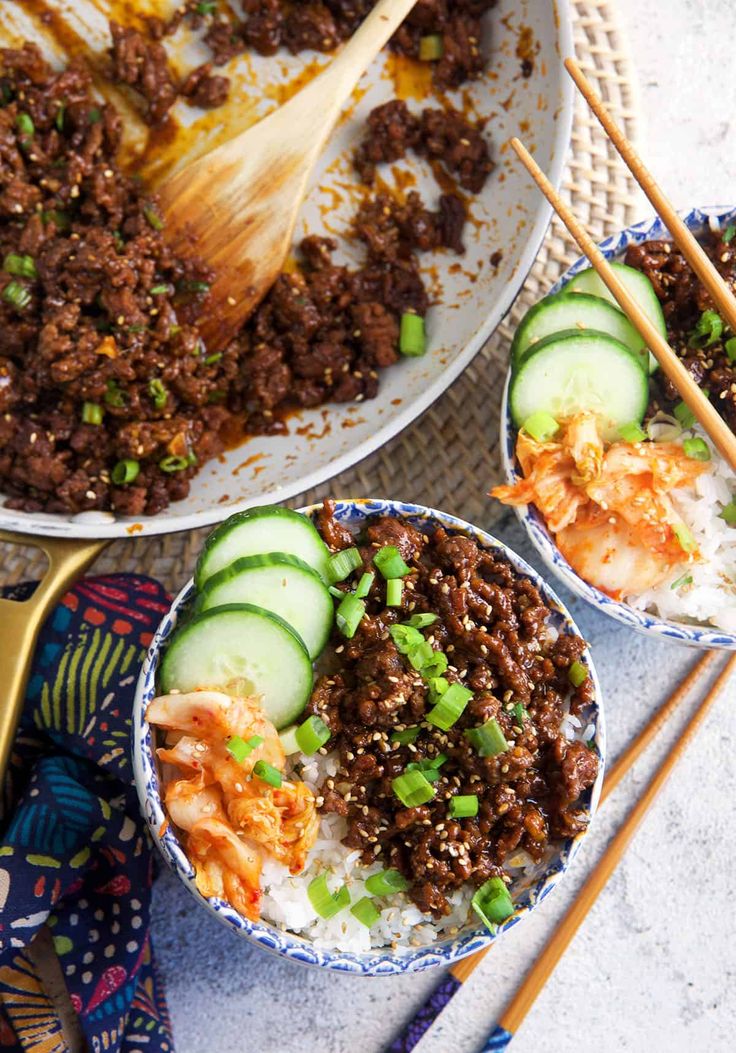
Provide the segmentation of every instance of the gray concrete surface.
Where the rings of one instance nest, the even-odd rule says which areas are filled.
[[[512,1048],[518,1053],[689,1053],[696,1050],[724,1053],[734,1048],[736,1029],[736,933],[732,897],[736,858],[732,804],[736,787],[736,687],[716,707],[520,1031]],[[438,981],[437,973],[373,981],[331,975],[282,962],[236,938],[198,908],[168,873],[161,876],[154,895],[154,943],[168,988],[178,1053],[378,1053]],[[645,156],[680,206],[736,200],[733,116],[736,111],[736,75],[733,64],[736,12],[731,0],[619,0],[639,76],[643,110],[648,122]],[[493,951],[421,1046],[421,1053],[470,1053],[478,1048],[503,1005],[677,733],[674,725],[598,817],[575,868],[562,887]],[[561,591],[593,646],[606,697],[610,757],[615,756],[697,656],[692,652],[629,632]],[[508,515],[495,532],[539,567],[514,518]]]

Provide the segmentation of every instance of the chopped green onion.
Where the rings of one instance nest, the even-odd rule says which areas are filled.
[[[697,545],[695,539],[687,526],[683,523],[673,525],[673,531],[680,545],[684,552],[689,553],[696,551]]]
[[[333,597],[341,600],[346,594],[345,591],[335,586],[329,586],[328,589],[329,592]]]
[[[408,771],[392,780],[393,791],[405,807],[414,807],[425,803],[433,798],[435,792],[430,782],[420,770]]]
[[[183,284],[182,288],[186,291],[198,294],[203,294],[209,292],[210,288],[210,283],[203,281],[188,281]]]
[[[25,309],[31,303],[31,295],[26,286],[12,279],[4,288],[2,292],[2,297],[4,301],[15,308],[20,311]]]
[[[695,327],[689,339],[689,346],[695,348],[707,348],[718,342],[724,332],[724,322],[715,310],[707,309],[702,314]]]
[[[164,229],[164,222],[154,207],[149,205],[143,207],[143,214],[150,226],[155,230],[160,231]]]
[[[287,728],[279,732],[279,739],[285,754],[288,756],[300,752],[300,748],[296,738],[296,733],[297,729],[295,725],[292,725]]]
[[[362,599],[368,596],[375,579],[375,574],[368,572],[362,575],[358,584],[355,590],[355,595],[357,598]]]
[[[57,129],[60,133],[63,132],[64,125],[65,111],[66,107],[64,103],[61,103],[55,117],[55,125]]]
[[[402,578],[410,573],[410,567],[406,564],[398,550],[395,546],[389,545],[383,547],[375,553],[373,560],[374,564],[386,580],[391,579]]]
[[[337,627],[341,634],[348,639],[353,638],[366,611],[366,606],[364,600],[358,598],[352,593],[346,593],[336,611],[336,621]]]
[[[560,427],[557,421],[549,414],[543,411],[538,411],[525,420],[522,429],[536,441],[542,443],[549,441],[556,435]]]
[[[440,676],[436,677],[432,677],[428,679],[428,684],[430,701],[434,704],[438,702],[450,686],[448,680],[443,677]]]
[[[207,356],[204,360],[204,363],[207,367],[214,364],[221,360],[223,356],[222,352],[218,352]]]
[[[369,897],[363,897],[353,905],[350,909],[352,915],[367,928],[371,928],[380,918],[380,912]]]
[[[443,37],[439,34],[431,34],[420,38],[419,45],[419,59],[425,62],[436,61],[442,58],[444,53],[444,48]]]
[[[390,742],[402,745],[406,745],[414,742],[419,735],[421,730],[419,726],[412,726],[392,733],[390,737]]]
[[[409,883],[405,877],[396,869],[388,869],[379,873],[372,875],[365,880],[365,888],[372,895],[383,896],[405,891],[409,888]]]
[[[331,737],[331,730],[319,716],[311,715],[300,725],[296,732],[296,740],[301,751],[308,756],[315,754]]]
[[[626,443],[635,443],[647,440],[647,435],[637,422],[632,422],[624,425],[619,428],[619,435]]]
[[[412,772],[417,771],[421,772],[428,782],[433,783],[438,782],[441,776],[439,770],[426,765],[422,762],[412,762],[406,766],[406,772]]]
[[[733,239],[736,234],[736,225],[730,224],[724,231],[722,236],[722,240],[725,244],[729,244]]]
[[[126,403],[127,397],[125,393],[119,386],[116,380],[112,378],[107,381],[107,389],[104,395],[105,404],[111,407],[118,408],[122,408]]]
[[[389,633],[399,653],[406,655],[426,642],[421,633],[416,629],[405,624],[399,624],[389,627]]]
[[[100,109],[94,106],[88,113],[88,120],[90,124],[94,124],[99,123],[102,118],[102,115]]]
[[[212,14],[216,9],[217,5],[215,0],[201,0],[196,7],[197,14],[203,15]]]
[[[388,580],[386,584],[386,603],[387,607],[400,607],[402,602],[403,592],[403,580],[399,578]]]
[[[568,677],[571,684],[576,688],[582,685],[588,678],[588,671],[584,665],[578,661],[574,661],[570,666],[568,670]]]
[[[338,552],[330,556],[328,560],[328,574],[330,582],[333,584],[343,581],[350,576],[352,572],[362,565],[362,559],[358,550],[355,546],[351,548]]]
[[[473,794],[471,795],[458,795],[451,798],[449,804],[449,813],[451,818],[467,818],[477,816],[479,808],[479,800],[477,795]]]
[[[125,485],[134,481],[137,477],[140,471],[140,465],[138,461],[130,459],[125,459],[116,463],[111,472],[111,480],[116,485]]]
[[[719,516],[730,526],[736,526],[736,500],[733,500],[725,506]]]
[[[233,736],[227,741],[226,746],[228,751],[238,763],[242,764],[245,759],[258,747],[263,744],[264,738],[259,735],[254,735],[246,741],[239,736]]]
[[[491,718],[481,726],[468,730],[464,733],[481,757],[489,757],[496,756],[508,750],[509,745],[498,722],[495,718]]]
[[[151,295],[161,295],[170,293],[172,290],[172,286],[167,283],[162,283],[151,287],[149,291]]]
[[[273,787],[280,788],[282,784],[282,775],[279,770],[263,760],[258,760],[254,766],[253,770],[253,774],[264,782]]]
[[[422,648],[422,653],[415,656],[415,652],[411,652],[408,657],[410,662],[423,678],[427,680],[441,678],[443,673],[447,670],[449,663],[446,655],[442,652],[431,649],[431,645],[427,643],[426,647],[430,648],[430,653],[425,655]],[[416,664],[419,660],[421,664]]]
[[[437,614],[427,613],[422,614],[417,614],[413,615],[406,621],[403,624],[413,628],[420,629],[428,627],[436,622],[439,617]]]
[[[736,362],[736,337],[731,337],[726,341],[724,346],[726,351],[727,356],[730,362]]]
[[[446,731],[454,725],[463,713],[468,703],[473,696],[473,692],[459,683],[453,683],[444,691],[439,701],[427,714],[426,719],[432,725]]]
[[[104,411],[101,405],[89,402],[83,402],[81,417],[84,423],[94,425],[99,425],[102,423]]]
[[[529,715],[521,703],[516,703],[513,708],[513,713],[519,727],[523,728],[524,723],[529,719]]]
[[[501,878],[495,877],[490,879],[477,890],[471,901],[473,908],[484,924],[493,934],[499,925],[514,913],[513,902],[506,886]]]
[[[400,326],[399,349],[401,354],[411,357],[418,357],[424,355],[426,351],[426,338],[424,318],[414,313],[407,312],[402,314]]]
[[[673,582],[670,587],[672,591],[688,585],[692,584],[693,580],[692,574],[686,573],[680,577]]]
[[[701,437],[686,438],[683,442],[683,449],[687,457],[700,461],[707,461],[711,460],[711,452],[706,442]]]
[[[310,882],[307,889],[307,894],[314,911],[322,918],[327,920],[333,917],[350,904],[350,894],[348,889],[344,884],[334,893],[330,892],[327,883],[326,875],[322,874]]]
[[[673,414],[683,428],[690,428],[695,422],[696,418],[684,401],[681,401],[674,407]]]
[[[176,455],[170,455],[163,458],[159,463],[159,468],[165,473],[170,474],[185,470],[192,464],[191,460],[187,457]]]
[[[33,136],[35,129],[33,121],[29,114],[23,112],[16,115],[16,126],[22,135],[28,137]]]
[[[3,270],[14,276],[34,280],[39,276],[32,256],[28,255],[20,255],[13,253],[6,255],[3,264]]]
[[[168,399],[168,393],[166,388],[162,381],[158,378],[153,378],[149,381],[148,388],[148,393],[152,400],[156,409],[161,409],[165,407]]]

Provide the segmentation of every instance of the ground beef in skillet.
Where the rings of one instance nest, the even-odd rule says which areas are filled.
[[[565,701],[572,691],[571,711],[578,714],[593,696],[590,679],[573,691],[567,674],[586,646],[578,637],[549,638],[545,627],[549,612],[533,583],[518,576],[503,558],[480,548],[473,540],[437,529],[427,536],[402,520],[387,517],[372,520],[358,542],[365,569],[372,569],[372,558],[383,545],[395,545],[414,571],[405,581],[401,609],[385,608],[385,583],[378,572],[367,602],[367,611],[352,641],[334,633],[331,671],[317,681],[308,709],[326,721],[334,735],[324,750],[338,749],[341,763],[337,774],[321,787],[321,808],[347,817],[346,846],[362,850],[364,860],[398,868],[411,882],[410,896],[421,909],[439,916],[448,912],[447,894],[468,881],[476,885],[504,872],[504,864],[518,847],[537,860],[542,858],[550,841],[574,835],[583,828],[578,799],[597,777],[598,757],[585,743],[568,741],[559,730]],[[446,733],[422,722],[429,708],[426,684],[397,649],[388,632],[389,626],[425,611],[440,617],[423,635],[449,658],[448,681],[461,681],[475,693],[459,721]],[[390,783],[408,764],[446,753],[434,799],[418,807],[404,808]],[[510,746],[497,757],[480,758],[463,732],[495,716]],[[317,525],[333,551],[356,543],[332,515],[332,505],[327,502]],[[480,805],[478,818],[448,819],[448,799],[455,794],[478,794]],[[391,732],[420,724],[421,730],[412,745],[391,744]],[[529,715],[519,724],[515,704],[521,704]]]
[[[334,241],[310,236],[302,242],[299,272],[282,275],[245,328],[221,355],[208,355],[194,321],[205,309],[210,271],[194,262],[177,259],[167,250],[155,199],[121,172],[115,160],[122,133],[115,108],[95,100],[88,74],[79,62],[61,73],[50,70],[33,44],[0,53],[0,259],[23,256],[26,273],[0,272],[0,320],[4,335],[0,364],[0,483],[10,508],[67,513],[104,509],[131,516],[152,515],[187,496],[192,475],[234,435],[283,432],[285,415],[294,408],[374,398],[381,370],[397,361],[400,315],[407,310],[425,315],[430,303],[420,270],[418,253],[442,248],[462,254],[467,204],[457,193],[442,193],[434,210],[412,192],[402,202],[386,195],[366,199],[354,224],[366,251],[363,265],[351,269],[333,262]],[[185,17],[232,50],[245,46],[241,31],[190,2],[170,24],[149,19],[149,34],[112,24],[111,71],[138,94],[150,122],[163,121],[178,93],[200,107],[220,105],[229,86],[206,62],[176,86],[160,40]],[[304,4],[301,17],[330,20],[344,36],[358,25],[370,3]],[[246,30],[260,16],[283,21],[289,11],[275,2],[246,4]],[[370,118],[369,131],[382,158],[385,114]],[[414,14],[421,19],[446,18],[443,5],[419,4]],[[135,479],[118,481],[121,461],[134,461]],[[429,110],[415,122],[417,131],[427,127],[427,112],[453,123],[453,115]],[[475,19],[487,5],[462,4],[462,12]],[[430,141],[416,149],[432,153]]]
[[[708,391],[711,400],[732,429],[736,431],[736,359],[726,350],[726,344],[734,335],[725,325],[721,337],[706,347],[699,347],[694,330],[703,312],[716,309],[710,296],[675,245],[666,241],[650,241],[628,247],[625,262],[643,272],[651,281],[664,310],[669,341],[701,388]],[[720,232],[709,232],[703,240],[704,248],[726,281],[736,291],[736,226]],[[661,398],[658,394],[651,408],[662,408],[671,412],[673,404],[680,401],[680,396],[670,382],[663,378],[661,385]]]

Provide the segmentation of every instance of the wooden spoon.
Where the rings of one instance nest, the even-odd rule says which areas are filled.
[[[416,0],[380,0],[331,65],[280,108],[243,133],[183,169],[159,189],[167,242],[181,255],[202,258],[216,273],[200,328],[208,349],[219,350],[231,339],[274,282],[289,251],[297,216],[312,170],[343,107],[363,73],[415,5]]]

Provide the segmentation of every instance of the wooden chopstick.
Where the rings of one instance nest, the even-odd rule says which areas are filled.
[[[666,376],[673,384],[687,405],[733,470],[736,471],[736,436],[700,389],[680,360],[636,302],[603,255],[518,138],[512,138],[511,145],[524,166],[603,281],[656,358]]]
[[[602,804],[640,757],[699,680],[719,656],[715,650],[707,653],[695,664],[682,682],[650,719],[646,725],[606,774],[600,800]],[[490,946],[456,963],[412,1019],[403,1033],[386,1049],[385,1053],[408,1053],[437,1018],[460,987],[470,976],[494,945]]]
[[[581,93],[599,121],[640,187],[663,221],[674,241],[707,290],[731,329],[736,333],[736,298],[728,285],[691,231],[682,220],[671,203],[622,131],[616,124],[575,60],[569,57],[565,62],[565,67]]]
[[[505,1049],[532,1006],[586,916],[619,863],[642,821],[657,797],[723,688],[736,668],[736,653],[729,659],[689,721],[672,749],[661,764],[642,795],[632,809],[585,883],[583,887],[503,1012],[481,1053]]]

